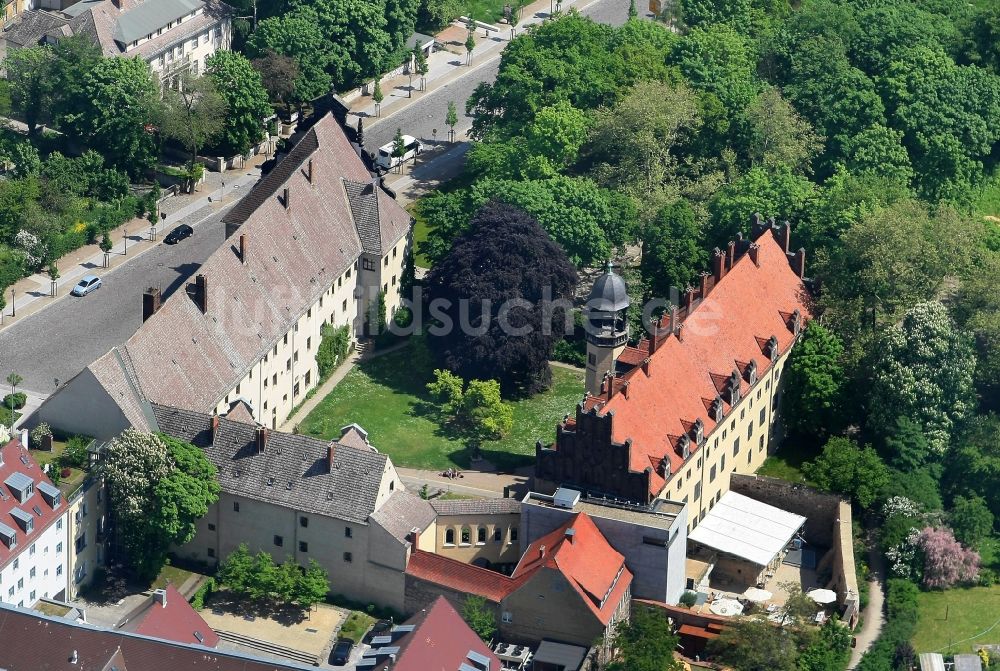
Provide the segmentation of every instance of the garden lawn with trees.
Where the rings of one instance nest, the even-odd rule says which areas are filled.
[[[406,348],[367,360],[351,370],[329,395],[320,402],[297,428],[301,433],[326,440],[338,439],[341,427],[354,422],[365,428],[373,445],[391,457],[397,466],[438,470],[454,467],[468,468],[471,454],[469,438],[439,421],[440,409],[425,386],[434,380],[434,369],[438,367],[428,349],[424,336],[414,336]],[[500,468],[511,469],[532,463],[536,439],[548,443],[554,439],[555,425],[582,399],[583,377],[581,372],[555,367],[552,372],[554,381],[548,390],[532,397],[511,402],[513,420],[510,432],[501,440],[485,440],[480,443],[482,456]]]

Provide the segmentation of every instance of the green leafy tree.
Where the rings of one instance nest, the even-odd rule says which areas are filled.
[[[220,565],[218,571],[218,578],[226,587],[239,594],[248,594],[253,578],[254,558],[250,553],[246,543],[241,543]]]
[[[253,601],[270,601],[276,593],[280,580],[279,568],[270,554],[260,550],[254,558],[250,579],[247,585],[247,594]]]
[[[770,167],[787,166],[798,172],[809,172],[811,161],[823,148],[823,139],[815,133],[809,122],[802,118],[775,87],[766,87],[762,93],[756,97],[747,110],[749,137],[748,147],[751,164]]]
[[[464,392],[464,382],[462,378],[445,369],[434,369],[434,380],[426,385],[426,389],[434,402],[438,404],[443,414],[451,416],[456,414],[462,409]]]
[[[751,0],[679,0],[681,18],[688,27],[705,26],[710,26],[714,24],[727,24],[738,30],[749,32],[751,25],[751,18],[753,7]]]
[[[327,62],[326,69],[337,89],[347,89],[396,65],[403,59],[389,63],[390,54],[398,53],[394,46],[393,39],[387,28],[389,18],[385,12],[393,7],[406,5],[408,0],[394,0],[389,4],[364,0],[296,0],[292,12],[315,21],[324,39],[323,48]],[[400,46],[410,35],[411,31],[398,37]],[[398,21],[398,15],[393,20]]]
[[[890,180],[901,185],[909,185],[915,174],[908,154],[903,144],[903,134],[899,131],[880,125],[874,125],[864,129],[855,135],[844,138],[842,144],[843,157],[849,170],[856,174],[870,173]]]
[[[462,617],[472,630],[485,642],[490,642],[497,630],[496,617],[491,607],[483,597],[471,594],[466,596],[461,612]]]
[[[455,126],[458,122],[457,109],[453,100],[448,102],[446,117],[446,123],[449,127],[450,131],[450,137],[451,141],[454,141]]]
[[[718,638],[709,641],[707,651],[714,661],[741,671],[799,671],[796,665],[797,655],[796,642],[790,630],[777,627],[766,621],[754,619],[738,619],[724,629]]]
[[[159,107],[160,91],[146,62],[138,58],[109,58],[98,61],[84,76],[83,89],[84,95],[78,106],[64,112],[60,124],[63,130],[80,138],[90,147],[101,153],[109,164],[117,167],[135,177],[154,164],[156,154],[154,136],[146,129],[155,119]]]
[[[309,609],[316,604],[324,601],[330,589],[328,572],[314,559],[310,559],[305,571],[301,571],[295,587],[295,600],[301,607]]]
[[[843,393],[846,376],[842,359],[844,351],[842,343],[836,334],[814,320],[808,326],[798,344],[793,350],[787,371],[788,379],[783,420],[790,429],[798,433],[822,436],[835,429],[842,418]]]
[[[975,360],[970,338],[956,327],[940,302],[919,303],[905,314],[901,324],[890,327],[879,342],[870,393],[871,416],[870,420],[872,427],[891,427],[896,417],[904,416],[921,425],[927,438],[928,449],[934,454],[943,454],[963,421],[972,414],[975,408],[973,382]]]
[[[413,58],[416,72],[421,76],[421,90],[426,89],[426,76],[429,71],[429,64],[426,56],[424,50],[419,47],[414,47],[413,52]]]
[[[297,74],[288,101],[299,105],[319,97],[330,91],[333,80],[327,70],[326,37],[319,26],[315,16],[310,16],[306,13],[292,12],[262,20],[247,42],[247,54],[255,58],[261,58],[273,53],[292,58],[296,65]]]
[[[416,25],[417,29],[428,34],[435,34],[463,12],[463,4],[458,0],[421,0],[418,10]]]
[[[859,447],[854,441],[841,437],[832,437],[827,442],[821,455],[812,462],[806,464],[803,469],[807,477],[822,488],[850,496],[861,507],[867,509],[875,502],[879,494],[889,482],[889,470],[870,446]]]
[[[400,128],[398,128],[392,142],[392,156],[395,158],[402,158],[406,152],[406,145]]]
[[[613,659],[607,664],[607,671],[682,671],[684,665],[673,656],[678,646],[678,637],[673,632],[666,616],[643,607],[633,609],[631,618],[622,620],[615,626]]]
[[[633,19],[638,16],[638,12],[635,0],[630,0],[629,8],[628,11],[628,15],[629,19]]]
[[[374,83],[374,85],[372,96],[374,102],[376,106],[376,116],[380,116],[380,108],[384,98],[379,79],[377,77]]]
[[[671,287],[676,287],[681,291],[695,281],[696,274],[705,267],[708,257],[704,247],[701,230],[695,218],[695,213],[686,201],[680,200],[661,209],[654,219],[644,228],[642,235],[642,257],[640,267],[650,297],[669,299]]]
[[[218,137],[228,125],[226,102],[219,92],[213,79],[207,76],[195,76],[186,70],[180,77],[180,87],[166,87],[163,92],[163,109],[161,125],[161,132],[167,137],[177,140],[189,153],[189,169],[194,166],[199,151]]]
[[[957,540],[967,547],[975,547],[992,534],[994,523],[994,516],[983,497],[973,495],[968,497],[962,496],[955,497],[948,518]]]
[[[216,140],[223,155],[246,155],[252,147],[264,139],[264,120],[273,113],[260,73],[246,57],[234,51],[221,50],[216,52],[205,61],[208,76],[223,99],[226,113],[221,135]]]
[[[840,671],[845,668],[850,658],[850,654],[852,635],[850,629],[839,622],[838,618],[834,616],[827,620],[820,628],[818,634],[801,652],[798,662],[799,668],[803,671]]]
[[[389,37],[390,45],[387,54],[397,54],[403,51],[407,39],[413,34],[416,20],[421,0],[384,0],[385,30]]]
[[[984,251],[979,262],[968,268],[964,274],[955,302],[955,315],[961,326],[971,332],[974,338],[977,357],[976,378],[983,404],[988,410],[1000,411],[1000,292],[996,291],[995,277],[1000,276],[1000,240],[992,250]],[[1000,235],[1000,227],[996,227],[994,235]],[[985,245],[991,245],[988,239]]]
[[[526,129],[525,140],[527,152],[533,157],[544,158],[556,170],[562,169],[576,162],[580,150],[587,138],[588,122],[586,115],[572,106],[568,101],[559,101],[555,105],[541,109],[530,126]],[[455,111],[452,103],[448,113]]]
[[[171,546],[184,544],[194,537],[196,522],[207,513],[208,506],[218,499],[219,486],[215,467],[197,447],[159,434],[146,434],[128,428],[124,433],[113,441],[101,463],[102,474],[108,484],[111,510],[114,516],[116,531],[126,550],[132,567],[141,578],[150,579],[158,573]]]
[[[16,390],[18,386],[23,382],[23,377],[15,372],[10,372],[6,378],[6,382],[10,385],[11,389],[11,395],[16,394]]]
[[[30,135],[36,134],[39,125],[46,122],[51,117],[52,83],[50,76],[53,59],[52,51],[43,45],[9,50],[3,63],[8,83],[11,108],[26,123]]]
[[[466,50],[466,57],[467,65],[471,66],[472,62],[473,52],[475,48],[475,38],[474,29],[469,29],[464,45]]]
[[[803,176],[794,174],[786,165],[772,170],[756,166],[715,193],[708,205],[709,214],[708,243],[721,248],[739,232],[748,235],[752,214],[759,213],[766,217],[773,216],[781,220],[798,221],[807,217],[817,198],[817,187]]]
[[[956,496],[960,495],[968,497],[975,495],[984,499],[995,518],[1000,515],[1000,416],[993,414],[976,416],[970,419],[956,442],[957,449],[950,451],[942,481],[946,490]]]
[[[287,105],[291,102],[295,88],[295,84],[299,76],[299,67],[296,61],[290,56],[276,53],[272,50],[266,50],[263,55],[252,60],[253,67],[259,72],[261,84],[264,88],[269,100]]]
[[[627,91],[615,107],[596,110],[587,149],[587,161],[594,165],[593,172],[598,182],[607,187],[618,189],[644,200],[669,185],[675,185],[680,167],[680,148],[697,130],[701,123],[697,95],[688,87],[681,84],[674,85],[657,82],[640,82]]]
[[[922,424],[906,416],[900,416],[896,418],[894,427],[886,433],[883,439],[884,447],[883,453],[886,460],[889,465],[904,472],[916,471],[927,463],[931,455],[928,445],[927,438],[924,434]]]
[[[487,440],[495,440],[505,437],[513,427],[513,408],[502,401],[499,382],[495,380],[470,380],[465,391],[462,401],[462,411],[469,425],[470,434],[475,445]]]

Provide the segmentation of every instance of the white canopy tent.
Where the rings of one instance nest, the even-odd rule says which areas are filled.
[[[768,566],[788,544],[806,521],[805,517],[788,512],[729,490],[722,497],[705,518],[689,535],[690,540],[722,553],[742,559],[763,567]]]

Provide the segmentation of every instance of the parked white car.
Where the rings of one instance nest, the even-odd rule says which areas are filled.
[[[405,151],[402,156],[393,156],[394,142],[390,142],[382,146],[378,151],[376,163],[379,167],[388,170],[404,162],[413,158],[422,151],[422,143],[414,137],[407,135],[403,135],[402,138],[404,145]]]

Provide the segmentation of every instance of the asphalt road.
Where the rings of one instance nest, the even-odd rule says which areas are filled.
[[[159,286],[165,297],[184,287],[185,282],[223,242],[225,230],[220,218],[226,210],[213,210],[208,206],[183,220],[195,226],[195,235],[175,245],[160,244],[104,275],[102,289],[83,298],[65,296],[49,307],[0,332],[0,363],[4,370],[14,369],[25,379],[20,387],[44,396],[54,392],[56,378],[62,384],[114,346],[123,343],[137,330],[142,320],[142,294],[149,286]]]
[[[471,126],[471,117],[465,116],[465,103],[481,81],[492,82],[496,77],[502,51],[489,56],[486,64],[480,63],[478,67],[470,68],[468,74],[426,94],[417,94],[420,98],[397,112],[374,122],[367,119],[364,131],[366,148],[370,151],[392,141],[397,128],[408,134],[428,142],[433,140],[432,130],[437,129],[437,141],[446,141],[448,128],[445,122],[448,102],[454,100],[459,112],[459,122],[456,126],[456,140],[462,140]],[[628,17],[629,0],[598,0],[580,12],[599,22],[617,26],[624,24]]]

